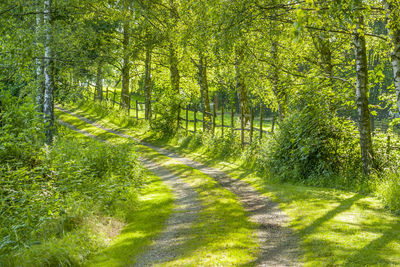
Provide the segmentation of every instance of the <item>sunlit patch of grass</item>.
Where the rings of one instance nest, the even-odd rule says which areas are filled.
[[[138,205],[137,209],[127,215],[127,224],[122,231],[111,243],[108,247],[90,259],[86,266],[126,266],[132,264],[135,258],[144,248],[150,244],[154,237],[158,235],[162,231],[165,222],[171,213],[173,208],[173,197],[169,188],[157,177],[148,173],[148,177],[147,184],[140,194],[138,201]]]

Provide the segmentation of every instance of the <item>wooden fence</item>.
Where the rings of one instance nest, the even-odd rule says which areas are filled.
[[[260,107],[260,111],[258,120],[259,124],[258,128],[254,126],[255,120],[254,108],[250,108],[250,116],[246,118],[235,113],[234,105],[230,105],[230,109],[226,113],[224,105],[221,105],[221,109],[218,113],[216,107],[218,103],[214,102],[212,112],[208,112],[197,109],[195,105],[188,105],[185,107],[181,107],[179,114],[183,112],[184,116],[180,115],[178,116],[177,127],[186,131],[187,132],[197,133],[202,128],[203,132],[209,131],[212,135],[216,134],[217,129],[220,129],[221,136],[228,134],[233,135],[236,131],[240,131],[240,138],[242,147],[253,143],[256,139],[256,132],[260,140],[261,140],[265,134],[270,134],[274,132],[275,118],[263,118],[263,109],[261,104]],[[131,95],[127,95],[128,101],[128,106],[123,108],[127,109],[128,116],[133,116],[137,121],[146,119],[138,114],[144,111],[146,103],[134,100],[132,106]],[[110,94],[108,89],[102,93],[105,94],[105,100],[111,102],[113,106],[117,105],[121,107],[121,102],[116,100],[117,93],[115,89],[111,94],[111,99]],[[263,129],[265,121],[272,121],[271,131],[267,131]],[[157,111],[152,108],[151,110],[152,118],[157,118]],[[235,118],[239,118],[240,124],[238,128],[235,123]],[[228,112],[230,115],[230,122],[225,123]],[[93,92],[93,98],[95,102],[97,99],[96,92]],[[189,112],[193,113],[193,119],[189,119]],[[189,123],[193,124],[193,130],[189,130]],[[216,122],[219,117],[220,121],[220,125]],[[151,101],[153,104],[155,101]]]

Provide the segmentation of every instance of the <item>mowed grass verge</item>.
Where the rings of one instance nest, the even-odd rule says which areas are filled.
[[[211,166],[220,168],[235,178],[244,180],[253,186],[260,192],[280,204],[280,206],[290,217],[290,227],[300,236],[303,253],[302,260],[305,266],[328,266],[335,265],[356,266],[377,265],[381,266],[394,265],[400,265],[400,218],[386,210],[379,199],[372,196],[367,196],[347,191],[288,184],[274,183],[267,177],[258,174],[254,171],[243,167],[239,154],[236,160],[223,161],[219,159],[211,159],[202,148],[192,142],[191,137],[186,139],[152,140],[156,143],[181,154]],[[116,118],[111,112],[108,116],[98,116],[93,106],[71,106],[76,112],[96,120],[107,127],[117,129],[131,135],[142,139],[151,137],[151,132],[145,132],[143,126],[126,128]]]
[[[154,150],[141,145],[137,145],[137,150],[139,154],[156,162],[162,165],[173,173],[181,177],[196,190],[199,195],[203,208],[200,212],[200,219],[192,226],[192,230],[188,239],[191,242],[185,242],[185,247],[180,257],[172,261],[164,263],[161,265],[170,266],[184,265],[187,266],[203,265],[212,266],[228,265],[232,266],[243,265],[251,265],[256,258],[258,253],[256,235],[255,237],[256,225],[248,221],[244,209],[234,194],[218,186],[217,182],[199,171],[171,160],[167,157],[160,154]],[[122,138],[85,123],[77,118],[63,112],[57,111],[58,118],[73,125],[79,129],[86,131],[103,139],[113,142],[118,142]]]

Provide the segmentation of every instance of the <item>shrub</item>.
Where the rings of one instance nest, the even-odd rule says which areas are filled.
[[[44,139],[43,129],[39,114],[35,111],[35,107],[32,100],[28,97],[21,99],[13,96],[7,91],[0,91],[0,163],[1,165],[9,163],[13,166],[34,166],[40,157],[42,144]]]
[[[354,178],[359,176],[360,172],[360,162],[357,132],[354,125],[347,120],[333,116],[321,109],[315,105],[308,105],[300,111],[289,116],[281,123],[278,131],[268,147],[263,146],[264,149],[269,149],[269,151],[264,151],[265,159],[258,159],[258,163],[262,168],[271,170],[272,174],[280,176],[282,180],[307,181],[316,184],[325,184],[330,181],[322,181],[321,177],[333,177],[339,174]],[[350,178],[347,182],[352,182]]]

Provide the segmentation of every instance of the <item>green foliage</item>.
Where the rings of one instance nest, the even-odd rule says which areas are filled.
[[[289,180],[300,181],[312,180],[311,182],[317,184],[325,184],[330,181],[320,181],[321,177],[329,177],[337,175],[344,175],[350,178],[355,178],[360,174],[358,166],[360,166],[360,160],[358,150],[357,136],[355,128],[349,121],[330,115],[316,106],[308,105],[297,113],[289,116],[281,123],[278,131],[270,146],[266,147],[269,151],[263,154],[267,157],[259,159],[259,165],[263,166],[262,169],[268,168],[275,175],[280,176],[283,181]],[[349,180],[350,185],[353,181]]]
[[[83,140],[67,136],[56,140],[53,146],[37,151],[38,159],[34,167],[22,166],[11,159],[5,164],[0,164],[0,195],[2,200],[0,204],[0,254],[15,256],[22,248],[43,249],[48,242],[59,245],[43,254],[50,262],[52,258],[64,258],[63,243],[53,239],[63,237],[67,233],[82,226],[84,218],[95,213],[111,215],[127,216],[119,211],[128,202],[130,206],[135,202],[137,189],[141,187],[143,177],[141,166],[137,164],[137,157],[129,144],[123,144],[114,146],[91,140]],[[9,256],[4,258],[0,260],[10,260]],[[36,248],[39,243],[42,248]],[[48,252],[53,250],[55,254]]]
[[[393,211],[400,212],[400,173],[397,171],[387,170],[381,174],[380,178],[376,178],[373,182],[373,185],[375,190],[375,194],[380,198],[381,198],[388,208]]]
[[[19,166],[34,166],[40,156],[42,143],[44,139],[43,128],[40,121],[40,117],[35,111],[34,104],[30,98],[21,99],[11,95],[9,91],[2,90],[0,93],[0,162],[4,164],[5,163],[15,164]]]
[[[177,130],[177,124],[178,112],[180,103],[180,99],[179,95],[173,94],[167,97],[163,97],[158,101],[153,104],[154,105],[153,109],[157,114],[157,118],[152,120],[150,123],[151,129],[155,131],[160,133],[165,136],[168,137],[172,136]]]

